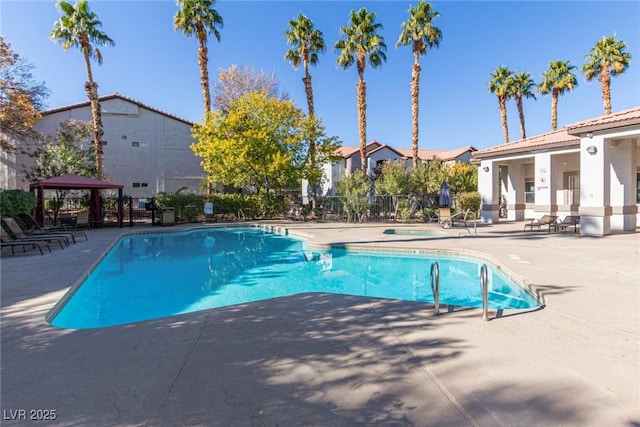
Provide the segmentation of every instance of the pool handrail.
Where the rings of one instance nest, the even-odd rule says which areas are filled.
[[[432,261],[430,274],[432,293],[433,293],[435,308],[435,314],[438,315],[440,314],[439,309],[440,285],[440,281],[439,266],[437,261],[433,262]]]

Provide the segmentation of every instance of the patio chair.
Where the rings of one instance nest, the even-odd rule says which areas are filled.
[[[87,241],[88,239],[87,235],[84,231],[67,230],[63,227],[57,227],[53,226],[49,227],[41,227],[31,215],[23,213],[17,215],[19,220],[26,226],[25,231],[30,235],[54,235],[65,236],[68,240],[70,237],[75,244],[76,242],[75,237],[80,236],[84,236]]]
[[[532,219],[531,222],[524,225],[524,229],[525,233],[529,228],[529,231],[540,231],[542,230],[541,226],[548,225],[548,232],[550,232],[553,224],[557,221],[558,216],[554,215],[544,215],[538,219]]]
[[[451,221],[450,223],[451,215],[451,208],[449,207],[440,207],[438,213],[438,225],[444,228],[448,228],[444,226],[446,225],[451,226]]]
[[[461,211],[457,213],[452,215],[447,219],[441,222],[441,226],[444,228],[453,228],[457,225],[463,226],[464,228],[468,228],[466,220],[470,215],[472,209],[468,209],[465,211]]]
[[[567,228],[572,227],[574,228],[574,233],[577,233],[580,222],[580,216],[570,215],[566,215],[561,222],[557,219],[555,223],[551,224],[551,228],[555,231],[563,231],[566,235]]]
[[[75,219],[74,228],[79,230],[82,229],[90,229],[91,227],[89,217],[89,211],[82,211],[77,214]]]
[[[6,247],[11,247],[12,254],[15,255],[14,248],[18,246],[22,246],[24,252],[26,252],[26,247],[38,248],[41,254],[44,255],[44,253],[42,249],[43,245],[51,252],[51,249],[48,242],[40,241],[32,241],[18,240],[14,238],[2,227],[0,227],[0,249]]]
[[[49,243],[54,242],[58,243],[62,249],[64,248],[63,241],[66,246],[70,245],[68,239],[64,236],[30,235],[21,228],[14,218],[8,217],[3,217],[2,222],[7,229],[9,235],[16,241],[22,242],[45,241]]]

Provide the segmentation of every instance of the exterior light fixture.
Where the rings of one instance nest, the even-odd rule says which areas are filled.
[[[488,166],[484,166],[483,169],[486,173],[487,172],[489,171],[489,167]]]
[[[591,139],[592,137],[593,139],[593,133],[590,132],[586,134],[587,138]]]
[[[595,146],[588,146],[586,149],[587,152],[591,155],[595,155],[597,152],[597,147]]]

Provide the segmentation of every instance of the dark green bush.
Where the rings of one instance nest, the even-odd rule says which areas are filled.
[[[0,192],[0,212],[2,217],[14,217],[20,213],[31,213],[36,204],[35,196],[30,192],[22,190],[5,190]]]

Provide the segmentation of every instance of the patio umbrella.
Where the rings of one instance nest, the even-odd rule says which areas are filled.
[[[446,181],[443,181],[441,185],[439,196],[439,205],[442,206],[447,206],[447,207],[451,205],[450,192],[448,184]]]

